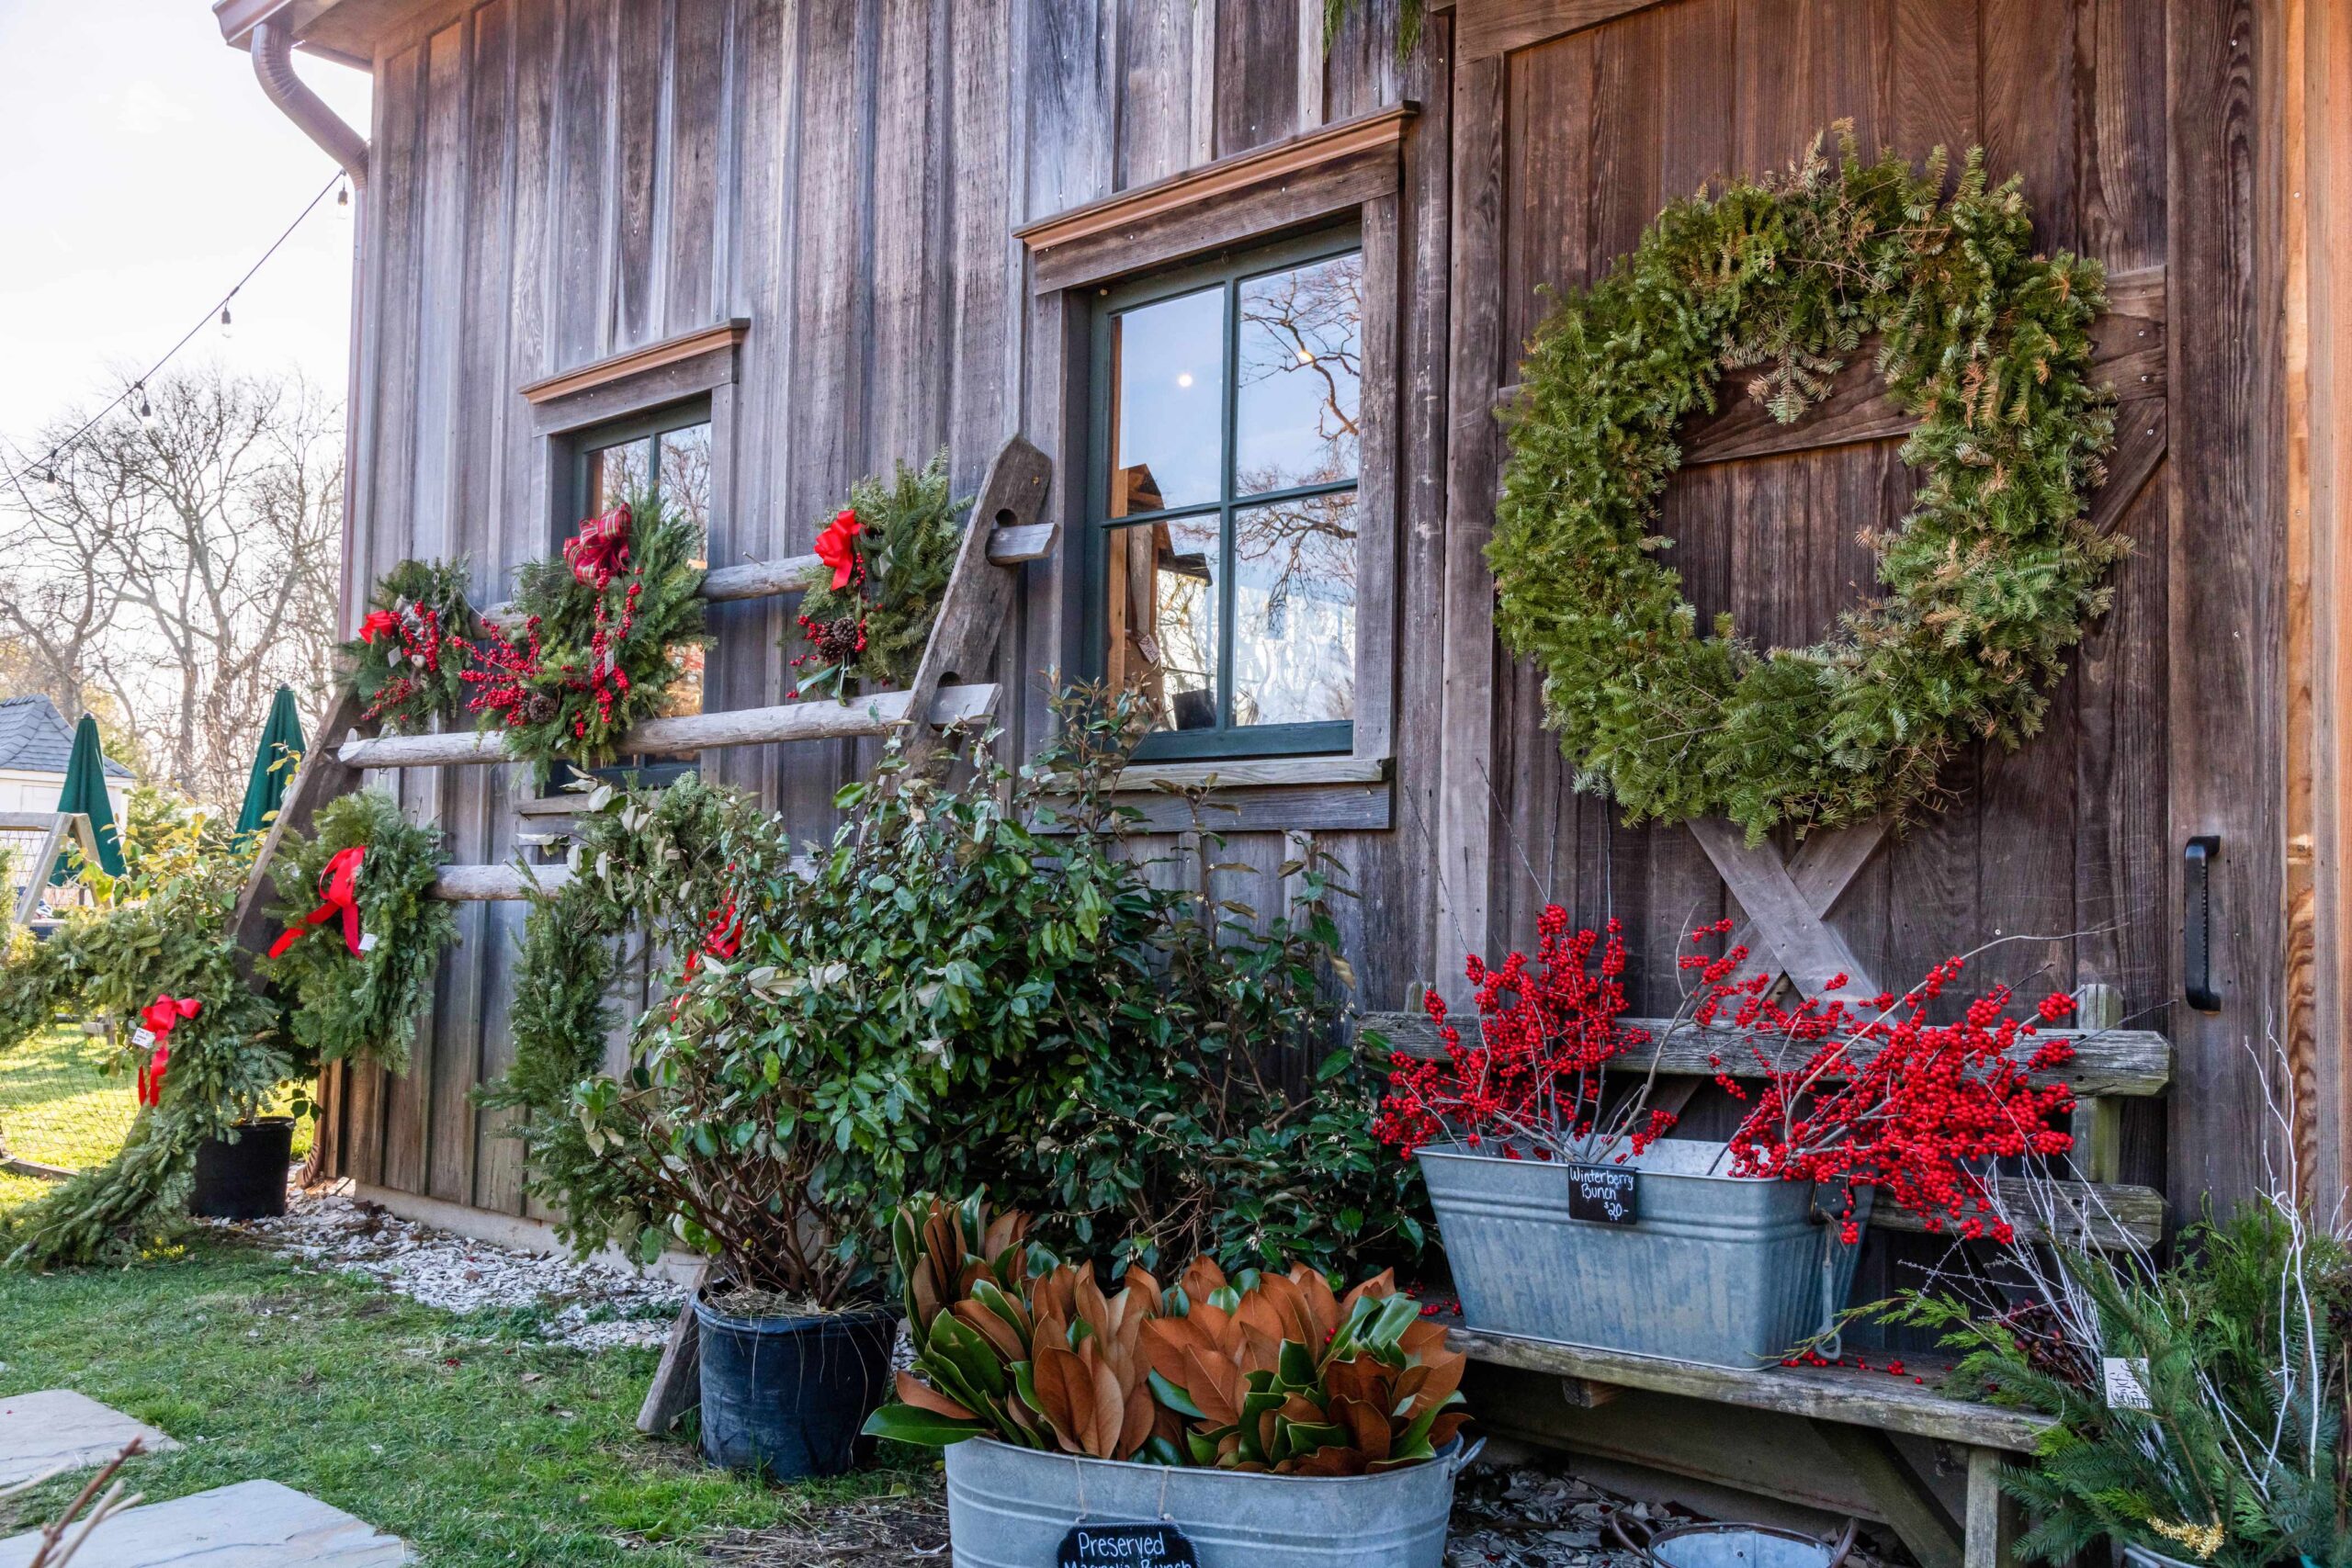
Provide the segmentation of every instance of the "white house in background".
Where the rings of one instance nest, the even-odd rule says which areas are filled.
[[[51,812],[58,808],[74,732],[47,695],[0,697],[0,811]],[[118,828],[124,821],[133,774],[128,767],[109,757],[105,764],[108,799]]]

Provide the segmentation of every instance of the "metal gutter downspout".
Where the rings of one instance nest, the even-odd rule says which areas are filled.
[[[362,355],[369,222],[368,193],[370,146],[296,74],[291,64],[292,30],[280,16],[257,22],[251,30],[250,50],[257,78],[266,96],[344,169],[355,190],[354,236],[342,503],[340,612],[343,634],[351,636],[357,608],[367,597],[366,586],[354,579],[364,553],[357,548],[360,432],[365,398]]]
[[[297,75],[291,64],[292,32],[284,21],[273,17],[255,24],[251,32],[251,51],[257,77],[266,96],[345,169],[356,190],[366,188],[370,146]]]

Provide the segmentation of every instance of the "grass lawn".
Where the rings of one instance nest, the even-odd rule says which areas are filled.
[[[105,1037],[86,1035],[78,1024],[62,1024],[0,1055],[0,1142],[13,1154],[38,1163],[74,1169],[103,1163],[119,1148],[136,1110],[130,1079],[124,1073],[102,1073],[114,1050]],[[0,1203],[11,1196],[0,1190]]]
[[[517,1339],[510,1313],[481,1322],[425,1307],[367,1282],[308,1269],[233,1239],[205,1235],[177,1254],[127,1269],[0,1275],[0,1394],[70,1386],[167,1431],[183,1449],[133,1462],[130,1483],[153,1501],[254,1478],[271,1478],[315,1495],[409,1540],[427,1564],[684,1564],[701,1560],[693,1544],[703,1531],[791,1523],[838,1501],[910,1489],[917,1472],[882,1468],[835,1482],[775,1489],[701,1468],[686,1445],[641,1438],[631,1424],[656,1357],[650,1349],[582,1353]],[[32,1527],[78,1483],[59,1480],[29,1497],[0,1503],[0,1535]],[[27,1196],[40,1185],[0,1180],[0,1206]]]

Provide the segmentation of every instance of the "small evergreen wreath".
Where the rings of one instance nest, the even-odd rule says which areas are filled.
[[[289,838],[271,869],[284,931],[265,962],[265,973],[291,999],[287,1024],[306,1058],[321,1063],[355,1058],[377,1062],[394,1073],[405,1073],[415,1039],[417,1015],[430,998],[438,956],[457,937],[454,910],[430,892],[444,858],[440,831],[409,823],[391,796],[371,789],[341,797],[320,808],[312,839]]]
[[[1545,712],[1584,786],[1612,795],[1632,820],[1724,815],[1759,839],[1776,825],[1836,826],[1887,813],[1905,819],[1939,802],[1939,770],[1980,737],[2014,748],[2039,729],[2064,655],[2111,597],[2101,582],[2129,541],[2099,534],[2084,514],[2112,439],[2111,396],[2091,381],[2092,326],[2106,301],[2096,262],[2032,254],[2032,224],[2016,178],[1988,190],[1980,149],[1970,153],[1949,197],[1941,150],[1918,172],[1894,153],[1866,164],[1842,121],[1840,170],[1833,174],[1815,147],[1790,175],[1674,203],[1606,278],[1561,302],[1532,343],[1509,423],[1510,454],[1487,558],[1497,579],[1499,634],[1544,671]],[[1861,518],[1887,594],[1843,615],[1838,635],[1809,649],[1757,650],[1723,618],[1704,637],[1652,529],[1661,491],[1681,460],[1674,428],[1688,413],[1713,410],[1721,370],[1754,368],[1747,390],[1785,424],[1819,400],[1846,358],[1873,332],[1888,391],[1921,422],[1902,452],[1924,479],[1898,531]]]
[[[914,677],[948,584],[969,517],[972,499],[952,497],[946,454],[943,451],[919,470],[899,462],[892,481],[869,477],[854,485],[849,503],[820,535],[816,547],[820,563],[807,581],[795,632],[786,634],[787,652],[797,642],[804,645],[792,660],[795,698],[818,693],[846,700],[853,679],[874,690],[901,689]]]
[[[639,722],[662,715],[689,660],[709,643],[700,592],[704,573],[700,527],[691,516],[645,494],[583,523],[559,559],[538,559],[522,567],[508,624],[518,626],[519,639],[501,626],[488,626],[462,678],[476,691],[468,705],[486,728],[503,730],[513,756],[543,764],[560,760],[587,770],[613,761],[620,736]]]
[[[468,690],[463,679],[471,643],[481,636],[481,626],[468,598],[469,564],[462,558],[454,562],[401,561],[379,580],[357,637],[341,646],[353,688],[363,705],[360,719],[391,734],[419,733],[457,721],[464,710]]]

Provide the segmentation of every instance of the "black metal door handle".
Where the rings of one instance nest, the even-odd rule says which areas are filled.
[[[2183,961],[2185,998],[2190,1009],[2205,1012],[2219,1012],[2222,1003],[2212,975],[2211,871],[2221,848],[2218,835],[2198,835],[2188,840],[2184,854],[2184,883]]]

